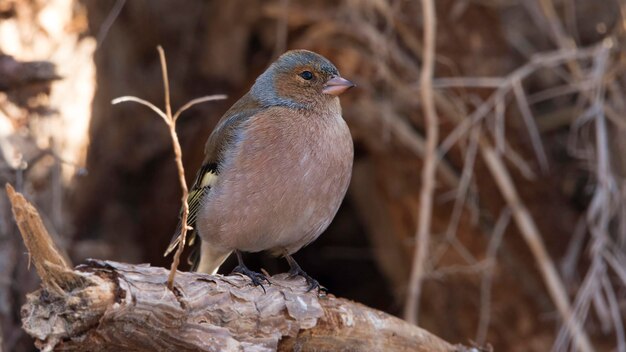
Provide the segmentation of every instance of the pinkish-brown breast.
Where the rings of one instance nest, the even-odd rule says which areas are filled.
[[[228,152],[217,182],[208,196],[199,216],[198,229],[203,240],[216,247],[231,250],[235,249],[251,252],[266,250],[282,253],[293,253],[319,236],[327,227],[335,215],[348,187],[351,174],[353,158],[353,146],[348,127],[342,118],[338,100],[331,108],[322,114],[303,114],[281,107],[271,108],[251,118],[232,150]]]

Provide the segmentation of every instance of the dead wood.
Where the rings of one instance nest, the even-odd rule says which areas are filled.
[[[344,299],[307,292],[304,280],[290,279],[284,274],[273,276],[271,286],[266,287],[266,294],[261,288],[251,286],[247,277],[211,275],[192,273],[178,273],[173,292],[167,289],[167,269],[155,267],[94,260],[76,268],[75,272],[86,279],[87,284],[61,295],[54,294],[44,288],[30,294],[22,310],[23,328],[37,340],[36,345],[43,350],[98,351],[241,351],[272,351],[276,350],[327,351],[331,350],[372,351],[458,351],[459,349],[423,330],[387,314]]]
[[[22,87],[26,85],[52,81],[60,78],[56,73],[55,65],[51,62],[45,61],[19,62],[10,56],[0,54],[0,91],[6,91]]]
[[[303,278],[290,278],[285,274],[274,275],[265,290],[250,285],[249,279],[242,277],[179,272],[172,291],[167,288],[168,271],[163,268],[97,260],[90,260],[72,270],[55,248],[34,207],[7,184],[7,191],[12,204],[15,218],[36,269],[42,280],[42,288],[28,295],[21,312],[24,331],[36,339],[37,347],[45,351],[293,351],[467,351],[465,347],[452,345],[424,330],[388,314],[345,299],[306,291],[307,285]]]

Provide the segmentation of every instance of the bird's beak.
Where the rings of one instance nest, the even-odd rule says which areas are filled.
[[[323,93],[338,96],[347,90],[351,88],[357,86],[350,81],[339,76],[336,76],[327,81],[322,91]]]

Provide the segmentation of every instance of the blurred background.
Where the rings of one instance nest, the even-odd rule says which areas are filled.
[[[228,100],[198,105],[184,113],[177,126],[189,183],[203,158],[204,141],[227,108],[249,89],[255,78],[285,49],[303,48],[319,52],[336,64],[343,76],[359,85],[341,97],[344,114],[355,141],[355,166],[349,192],[331,227],[318,240],[294,256],[303,268],[333,293],[402,317],[413,258],[425,140],[419,80],[422,57],[423,14],[419,0],[270,1],[250,0],[209,1],[85,0],[0,0],[0,183],[9,182],[36,204],[56,241],[76,265],[91,257],[169,267],[170,259],[161,256],[176,226],[181,197],[167,126],[151,111],[136,104],[110,105],[113,98],[132,94],[162,106],[163,87],[156,45],[162,45],[167,56],[173,109],[196,97],[224,93]],[[491,344],[496,351],[564,351],[576,348],[544,280],[547,267],[556,267],[556,283],[564,288],[578,321],[596,351],[626,351],[624,320],[626,316],[626,119],[625,78],[626,0],[437,0],[436,60],[433,89],[441,130],[431,233],[420,305],[419,325],[453,343]],[[37,289],[39,283],[12,218],[5,194],[0,195],[0,346],[6,351],[33,351],[32,341],[20,328],[20,307],[27,293]],[[277,273],[287,269],[285,261],[254,253],[246,258],[251,268]],[[235,264],[231,258],[219,271],[227,274]]]

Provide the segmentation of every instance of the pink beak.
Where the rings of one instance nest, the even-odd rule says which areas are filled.
[[[338,96],[347,90],[351,88],[357,86],[350,81],[339,76],[336,76],[327,81],[322,91],[323,93]]]

